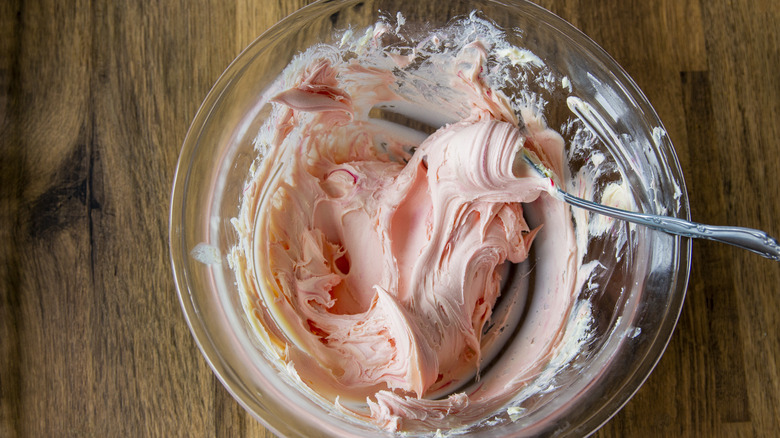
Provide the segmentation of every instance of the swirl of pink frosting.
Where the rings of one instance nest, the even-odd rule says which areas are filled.
[[[500,94],[487,88],[476,71],[485,55],[479,45],[471,50],[478,55],[472,71],[457,72],[473,102],[470,117],[439,129],[418,146],[414,154],[399,161],[390,151],[403,149],[390,135],[385,151],[374,146],[382,131],[364,118],[355,102],[358,97],[366,102],[399,98],[389,90],[393,75],[354,64],[346,68],[353,74],[361,76],[365,89],[347,91],[339,87],[338,74],[328,61],[317,60],[302,73],[296,85],[278,94],[274,100],[281,105],[268,161],[280,163],[278,178],[264,174],[271,182],[270,198],[259,217],[254,239],[255,264],[245,267],[247,284],[254,285],[256,274],[270,292],[251,286],[256,315],[275,341],[285,345],[284,356],[304,383],[326,397],[367,402],[373,420],[388,429],[399,429],[402,419],[420,420],[439,418],[466,408],[471,401],[465,393],[455,393],[443,400],[425,399],[428,394],[454,391],[480,368],[483,332],[501,290],[501,273],[505,264],[523,262],[540,227],[530,229],[523,215],[523,203],[533,202],[549,188],[547,179],[517,173],[517,156],[525,146],[543,158],[555,148],[537,140],[550,137],[518,128],[518,121]],[[243,216],[254,218],[261,201],[252,200]]]

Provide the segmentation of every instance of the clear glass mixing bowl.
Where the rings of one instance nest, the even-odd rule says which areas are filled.
[[[382,434],[369,425],[343,421],[279,378],[275,365],[267,362],[245,317],[234,276],[225,258],[238,238],[229,220],[237,215],[243,186],[256,155],[252,141],[269,113],[267,89],[296,54],[319,42],[334,42],[338,30],[366,28],[376,22],[380,14],[402,13],[408,25],[442,26],[454,17],[478,10],[506,31],[509,41],[540,56],[558,78],[568,78],[559,92],[548,93],[545,114],[548,124],[556,129],[577,118],[600,140],[592,147],[605,153],[616,172],[594,183],[602,186],[617,174],[627,181],[637,210],[689,218],[688,201],[681,171],[672,146],[655,111],[628,75],[593,41],[554,14],[524,1],[448,1],[446,7],[417,0],[388,1],[351,0],[315,3],[286,18],[257,39],[228,67],[209,93],[193,121],[182,148],[172,194],[170,217],[170,252],[180,301],[193,335],[213,370],[238,402],[275,433],[285,436],[365,436]],[[642,228],[619,224],[629,241],[618,260],[614,255],[615,241],[606,238],[589,241],[589,255],[605,266],[595,279],[599,287],[581,291],[580,297],[592,301],[596,338],[558,378],[556,389],[528,401],[526,413],[514,422],[497,413],[495,425],[479,425],[468,429],[469,436],[588,435],[618,411],[640,387],[662,355],[676,323],[684,300],[690,265],[690,241]],[[572,175],[588,162],[587,154],[569,153],[569,165]],[[568,144],[576,141],[573,130],[561,132]],[[580,104],[567,103],[567,96],[575,96]]]

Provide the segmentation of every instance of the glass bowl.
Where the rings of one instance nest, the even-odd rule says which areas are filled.
[[[543,114],[549,126],[560,131],[567,145],[568,177],[581,174],[598,154],[601,169],[588,187],[568,185],[582,196],[599,198],[609,182],[624,181],[636,210],[689,218],[688,198],[677,158],[658,116],[640,90],[612,58],[586,36],[556,15],[526,1],[450,1],[445,9],[430,2],[353,0],[321,2],[309,5],[278,23],[253,42],[223,73],[196,114],[183,145],[173,186],[170,215],[170,252],[179,298],[188,324],[206,360],[233,397],[257,419],[276,434],[286,436],[360,436],[388,434],[368,424],[336,417],[307,393],[294,388],[287,379],[280,378],[278,365],[268,361],[244,312],[235,278],[226,258],[238,240],[230,219],[237,216],[243,187],[258,156],[252,141],[269,115],[269,88],[295,55],[318,43],[336,43],[346,29],[361,30],[400,11],[410,28],[433,29],[476,11],[502,28],[508,41],[541,57],[557,87],[538,91],[544,97]],[[437,432],[475,436],[580,436],[592,433],[616,413],[640,387],[660,358],[675,327],[684,299],[690,267],[690,240],[618,222],[607,235],[589,239],[583,263],[595,261],[600,266],[579,291],[579,298],[590,303],[592,340],[559,371],[553,388],[523,400],[522,409],[511,410],[501,407],[480,422],[464,425],[456,431],[416,430],[408,435],[434,436]],[[526,265],[514,270],[508,284],[521,281],[533,290],[534,263],[542,263],[533,252]],[[578,228],[600,219],[572,210],[573,221],[579,216]],[[584,135],[590,139],[586,148],[580,147]]]

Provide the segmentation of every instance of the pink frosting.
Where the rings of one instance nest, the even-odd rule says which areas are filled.
[[[362,75],[366,93],[348,93],[338,80],[340,72],[327,61],[318,59],[307,67],[294,86],[278,94],[274,100],[281,105],[267,164],[283,162],[279,176],[272,180],[270,169],[261,175],[272,183],[266,210],[260,212],[254,239],[255,264],[241,271],[256,309],[252,311],[275,342],[285,345],[285,358],[303,382],[326,398],[368,403],[368,417],[389,430],[404,428],[404,422],[436,422],[497,399],[505,400],[540,369],[541,360],[549,357],[571,302],[571,279],[563,275],[552,280],[555,288],[565,289],[553,316],[539,321],[540,330],[551,338],[527,349],[531,362],[517,364],[514,384],[492,384],[491,391],[473,397],[457,391],[445,399],[433,400],[426,396],[455,391],[480,368],[483,332],[501,290],[501,273],[506,263],[522,263],[541,227],[530,228],[524,217],[523,204],[535,202],[549,187],[549,181],[523,171],[517,155],[526,146],[554,168],[560,167],[546,157],[560,157],[560,138],[550,131],[532,124],[524,132],[502,95],[486,86],[479,75],[480,61],[471,70],[458,72],[459,86],[471,101],[472,115],[440,129],[417,147],[413,155],[402,156],[403,144],[364,117],[367,103],[400,98],[389,89],[393,77],[386,71],[366,69],[354,63],[345,67],[351,75]],[[245,202],[244,219],[253,226],[260,192],[252,187]],[[570,253],[571,229],[559,232],[564,261]],[[556,204],[553,211],[563,228],[568,210]],[[382,134],[386,148],[376,148],[375,141]],[[477,45],[475,53],[484,58],[484,49]],[[258,282],[272,291],[261,294]],[[290,134],[295,127],[303,128],[294,137]],[[541,203],[555,203],[545,195]]]

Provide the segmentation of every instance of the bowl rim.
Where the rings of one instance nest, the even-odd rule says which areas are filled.
[[[258,421],[275,434],[280,435],[293,430],[278,427],[283,423],[270,421],[246,401],[248,390],[236,380],[229,365],[225,364],[204,322],[197,314],[187,268],[189,251],[184,240],[184,208],[193,159],[197,152],[201,135],[214,110],[235,81],[255,58],[265,51],[274,39],[302,21],[302,15],[313,13],[325,13],[330,10],[336,10],[361,0],[319,0],[297,10],[270,27],[239,53],[214,83],[196,112],[184,138],[177,163],[170,196],[168,232],[169,256],[179,301],[187,324],[202,355],[215,375],[236,401]],[[671,339],[682,311],[690,275],[692,242],[690,238],[676,237],[674,242],[676,275],[673,296],[668,308],[672,313],[662,319],[662,325],[647,350],[647,356],[654,355],[653,361],[642,362],[641,370],[636,370],[611,399],[588,417],[580,420],[579,431],[589,435],[596,431],[616,415],[640,389],[660,361]],[[531,13],[544,18],[543,23],[587,52],[595,54],[601,61],[606,62],[618,81],[636,98],[647,118],[655,125],[665,130],[663,123],[646,96],[625,70],[599,45],[588,36],[567,21],[550,11],[526,0],[482,0],[521,13]],[[667,170],[678,184],[681,192],[679,210],[673,214],[690,220],[689,197],[677,154],[668,136],[664,135],[656,149],[665,162]],[[632,391],[622,392],[624,387],[632,387]]]

